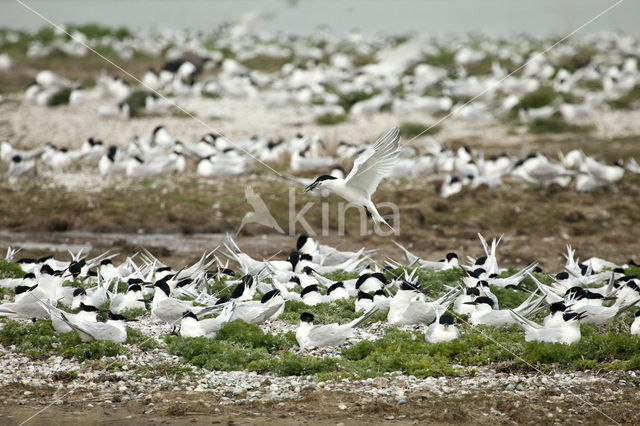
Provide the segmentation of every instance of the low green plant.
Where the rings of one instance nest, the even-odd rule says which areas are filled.
[[[406,138],[411,138],[416,137],[419,135],[432,135],[436,134],[441,130],[439,126],[432,127],[420,123],[410,122],[404,122],[399,125],[400,135]]]
[[[569,123],[560,116],[558,115],[554,115],[544,119],[537,119],[528,124],[528,131],[535,134],[556,133],[584,133],[592,130],[592,126],[580,125]]]
[[[25,274],[21,267],[17,264],[6,260],[7,259],[0,259],[0,278],[22,278]]]
[[[346,121],[347,117],[347,114],[340,114],[326,113],[320,115],[315,118],[315,123],[322,125],[334,125]]]
[[[33,359],[43,359],[53,355],[60,355],[70,358],[75,358],[80,361],[100,359],[104,357],[114,356],[128,353],[122,345],[109,341],[100,341],[82,342],[79,335],[75,332],[56,334],[49,320],[38,319],[34,322],[26,322],[12,321],[6,324],[0,331],[0,341],[5,347],[15,345],[16,352],[21,353]]]

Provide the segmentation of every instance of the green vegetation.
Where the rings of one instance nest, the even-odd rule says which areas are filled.
[[[320,115],[315,118],[316,123],[322,125],[332,125],[340,123],[346,121],[348,115],[344,114],[338,114],[326,113],[321,115]]]
[[[362,312],[358,313],[355,312],[355,305],[353,300],[346,300],[342,299],[329,303],[323,303],[313,306],[309,306],[302,302],[290,300],[285,303],[285,310],[279,319],[292,324],[297,324],[300,320],[300,313],[305,312],[313,313],[316,318],[314,322],[318,324],[339,323],[348,322],[362,315]],[[382,321],[386,320],[386,311],[377,313],[368,321]]]
[[[273,56],[261,54],[253,57],[249,59],[242,61],[243,65],[251,69],[271,73],[279,71],[283,65],[291,61],[291,57],[287,56]]]
[[[15,345],[15,351],[33,359],[45,359],[52,355],[60,355],[70,358],[75,358],[80,361],[100,359],[104,357],[114,356],[127,353],[126,348],[119,344],[108,341],[93,341],[86,343],[82,342],[78,334],[73,332],[56,334],[49,320],[43,320],[39,319],[34,322],[8,322],[0,331],[0,342],[4,347]]]
[[[56,106],[65,105],[69,103],[70,94],[72,89],[66,88],[57,92],[48,100],[47,105],[50,106]]]
[[[411,138],[416,137],[419,135],[435,135],[442,129],[438,126],[431,127],[420,123],[410,122],[405,122],[401,123],[399,127],[401,136],[407,138]]]
[[[25,274],[22,269],[18,264],[8,261],[5,259],[0,259],[0,278],[22,278]]]
[[[636,85],[636,86],[623,95],[617,99],[613,100],[608,103],[611,107],[615,109],[624,110],[631,109],[639,103],[640,97],[640,85]]]
[[[511,109],[516,115],[518,110],[522,109],[533,108],[540,108],[548,105],[552,103],[557,96],[554,90],[547,86],[542,86],[536,91],[525,94],[516,105]]]
[[[178,380],[193,373],[193,369],[189,365],[162,363],[159,363],[151,365],[142,365],[136,368],[136,373],[140,376],[146,378],[154,378],[163,376],[172,380]]]
[[[440,67],[447,69],[451,69],[455,68],[455,52],[442,48],[435,54],[430,54],[425,57],[425,62],[428,64]]]
[[[146,99],[148,95],[147,91],[141,90],[136,90],[131,92],[127,98],[123,102],[129,105],[130,117],[138,117],[143,115],[145,110],[146,103]]]
[[[554,133],[586,133],[593,129],[592,126],[572,124],[565,121],[560,115],[555,114],[547,119],[537,119],[528,124],[528,128],[529,132],[537,134]]]

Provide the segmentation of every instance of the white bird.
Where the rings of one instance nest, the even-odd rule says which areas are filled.
[[[572,312],[564,312],[562,323],[558,325],[547,327],[539,325],[510,310],[513,319],[525,332],[525,341],[536,341],[552,343],[572,344],[577,342],[582,338],[578,321],[581,317],[581,314]]]
[[[437,343],[450,341],[456,339],[460,336],[460,332],[454,324],[454,318],[449,314],[443,314],[437,321],[429,325],[425,334],[425,341],[429,343]]]
[[[296,340],[302,349],[310,349],[319,347],[336,346],[340,346],[349,338],[355,334],[355,328],[365,321],[377,311],[376,306],[361,316],[346,324],[339,324],[335,323],[323,325],[313,325],[314,317],[312,313],[303,312],[300,317],[300,323],[296,333]]]
[[[422,300],[423,296],[422,291],[420,287],[405,280],[403,280],[395,296],[391,299],[387,319],[390,324],[399,325],[407,325],[425,323],[430,323],[444,313],[452,301],[458,291],[457,289],[452,290],[440,298],[432,302],[426,302]]]
[[[180,335],[183,337],[198,337],[202,336],[210,338],[216,338],[218,332],[224,324],[230,321],[235,309],[235,301],[227,304],[216,318],[210,318],[199,320],[197,316],[191,311],[186,311],[183,315],[180,328]]]
[[[630,327],[630,333],[633,335],[640,335],[640,310],[638,310],[635,315],[635,318]]]
[[[345,179],[336,178],[329,175],[322,175],[304,190],[307,192],[317,187],[327,189],[354,204],[365,208],[367,215],[371,216],[376,223],[383,223],[392,228],[385,220],[381,217],[371,199],[381,180],[391,174],[399,155],[399,129],[394,127],[386,132],[376,143],[373,148],[366,149],[355,161],[351,171]]]
[[[118,343],[124,343],[127,338],[127,332],[124,323],[127,319],[120,315],[109,312],[109,318],[107,323],[86,321],[76,322],[70,321],[67,313],[61,312],[60,314],[63,320],[74,330],[79,334],[82,341],[87,342],[94,340],[106,340]]]

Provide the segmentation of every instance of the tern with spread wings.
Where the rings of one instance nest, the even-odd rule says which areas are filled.
[[[305,188],[305,192],[318,188],[329,190],[355,205],[363,207],[369,216],[377,223],[383,223],[392,228],[385,220],[381,217],[371,199],[381,180],[390,175],[398,160],[399,150],[399,129],[395,127],[386,132],[376,143],[373,147],[365,150],[355,161],[352,169],[347,177],[343,179],[328,175],[319,176],[313,183]]]

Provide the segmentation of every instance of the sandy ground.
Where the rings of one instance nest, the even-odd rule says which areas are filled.
[[[415,122],[430,125],[442,120],[419,112],[398,116],[387,112],[369,116],[349,117],[348,121],[332,126],[317,125],[309,107],[269,107],[259,99],[193,99],[174,99],[177,104],[196,118],[170,116],[138,118],[127,121],[101,118],[93,106],[60,106],[55,108],[11,102],[0,103],[0,140],[5,139],[22,148],[38,146],[48,141],[63,147],[77,148],[90,136],[100,138],[109,144],[124,145],[135,135],[147,137],[158,124],[164,124],[173,136],[184,141],[196,141],[206,133],[218,131],[233,141],[245,140],[255,134],[275,139],[282,137],[289,138],[300,132],[306,135],[320,135],[331,141],[345,140],[352,143],[360,143],[373,140],[390,127],[405,122]],[[455,118],[448,118],[441,123],[441,131],[437,136],[438,142],[458,145],[467,144],[473,147],[501,149],[512,149],[516,155],[523,144],[534,144],[540,140],[549,141],[564,139],[568,135],[554,135],[534,136],[509,128],[495,121],[483,123]],[[640,111],[605,111],[597,114],[591,122],[596,128],[588,135],[588,139],[605,140],[640,135]],[[419,139],[411,143],[419,147],[422,143]]]

